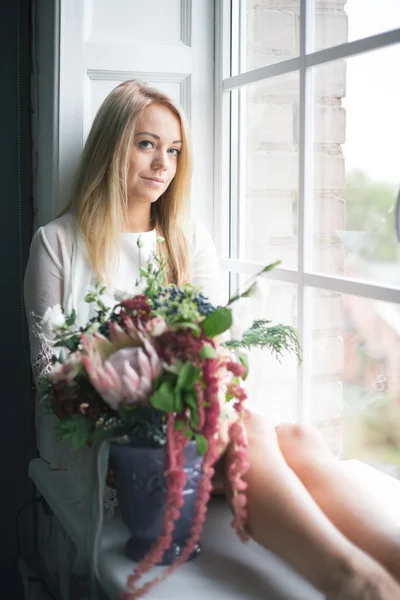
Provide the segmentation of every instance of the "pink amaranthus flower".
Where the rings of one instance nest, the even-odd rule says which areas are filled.
[[[195,512],[190,535],[181,554],[173,564],[165,570],[163,574],[139,588],[135,587],[143,575],[147,573],[160,559],[171,540],[171,534],[174,520],[179,517],[179,509],[182,504],[182,494],[184,485],[183,470],[183,448],[177,438],[182,432],[174,432],[173,427],[174,419],[173,415],[169,415],[168,430],[169,442],[168,446],[169,472],[169,488],[167,506],[164,517],[164,532],[149,553],[138,566],[135,572],[128,579],[128,589],[121,597],[122,600],[131,600],[144,596],[151,588],[160,583],[188,559],[196,547],[203,529],[208,507],[212,486],[211,480],[214,474],[214,465],[217,459],[216,449],[218,426],[220,411],[219,392],[220,388],[219,371],[220,365],[217,358],[206,361],[203,367],[203,377],[205,385],[204,395],[209,404],[204,413],[203,435],[207,438],[208,445],[202,465],[202,474],[198,487]],[[246,537],[243,531],[247,516],[246,505],[246,499],[243,494],[246,484],[241,480],[241,476],[247,468],[246,457],[246,441],[240,434],[244,432],[239,426],[236,431],[232,430],[236,448],[234,463],[235,477],[230,477],[234,490],[234,497],[233,506],[235,517],[233,525],[242,540],[246,542]],[[245,398],[241,395],[239,403]]]

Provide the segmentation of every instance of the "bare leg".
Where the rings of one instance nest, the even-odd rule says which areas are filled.
[[[245,421],[249,442],[248,449],[251,466],[247,474],[248,519],[246,525],[251,536],[259,543],[285,560],[331,600],[393,600],[400,597],[400,588],[391,576],[379,564],[349,541],[329,520],[314,501],[298,478],[286,463],[279,448],[275,431],[262,419],[251,417]],[[232,452],[228,447],[227,455]],[[231,491],[227,488],[229,498]]]
[[[362,486],[358,485],[342,467],[341,463],[332,453],[321,435],[314,428],[296,425],[283,425],[276,428],[280,449],[287,463],[293,470],[321,509],[342,533],[355,544],[367,552],[387,568],[400,581],[400,533],[398,525],[392,520]]]

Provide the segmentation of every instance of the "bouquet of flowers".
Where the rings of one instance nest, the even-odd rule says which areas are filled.
[[[104,294],[111,291],[100,283],[84,299],[93,304],[95,316],[83,327],[76,326],[76,312],[66,314],[60,306],[50,307],[42,319],[42,330],[53,339],[59,354],[53,356],[53,367],[41,383],[41,394],[58,418],[59,437],[71,440],[76,449],[85,444],[96,445],[103,440],[123,436],[135,447],[165,448],[167,491],[163,533],[129,578],[127,598],[142,596],[155,581],[136,590],[138,579],[159,562],[171,542],[174,525],[180,514],[186,477],[183,450],[192,440],[203,459],[190,538],[182,552],[164,576],[188,559],[199,539],[205,519],[217,454],[218,431],[221,419],[226,418],[225,407],[231,404],[237,416],[229,425],[229,437],[233,450],[233,458],[228,468],[228,475],[232,491],[233,525],[241,539],[245,540],[246,503],[244,475],[248,467],[246,456],[246,441],[243,423],[246,395],[243,384],[248,372],[247,350],[254,346],[269,348],[279,356],[287,349],[301,357],[297,332],[291,326],[273,325],[267,320],[252,320],[250,308],[253,295],[259,293],[259,278],[255,277],[224,306],[213,306],[203,294],[190,283],[181,287],[163,284],[166,262],[156,256],[142,269],[134,289],[126,294],[112,292],[116,303],[110,307],[104,302]],[[258,275],[274,268],[275,264],[264,268]]]

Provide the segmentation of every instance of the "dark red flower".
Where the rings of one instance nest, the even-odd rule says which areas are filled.
[[[201,362],[200,353],[205,342],[215,346],[213,340],[206,338],[203,334],[199,337],[195,337],[190,329],[179,329],[175,331],[168,331],[157,337],[157,351],[161,359],[170,364],[171,364],[175,358],[184,362],[190,360],[196,365]]]
[[[125,314],[131,317],[136,327],[139,321],[143,323],[147,322],[151,317],[152,308],[150,305],[146,296],[141,294],[132,298],[122,301],[121,304],[122,309],[120,314],[122,318]]]

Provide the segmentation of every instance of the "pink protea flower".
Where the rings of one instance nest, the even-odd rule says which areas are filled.
[[[117,410],[120,405],[146,401],[152,392],[152,380],[162,373],[161,363],[153,347],[146,339],[145,349],[136,347],[128,347],[116,351],[103,363],[99,354],[92,356],[83,356],[82,362],[94,387],[112,409]]]
[[[125,328],[124,330],[118,323],[114,321],[110,322],[109,326],[110,334],[110,340],[116,350],[127,346],[138,345],[138,346],[142,345],[140,339],[139,334],[130,317],[125,316],[123,320]]]
[[[80,338],[83,348],[88,355],[91,356],[98,354],[104,359],[114,352],[116,348],[106,337],[101,334],[97,332],[94,332],[89,334],[81,334]]]

